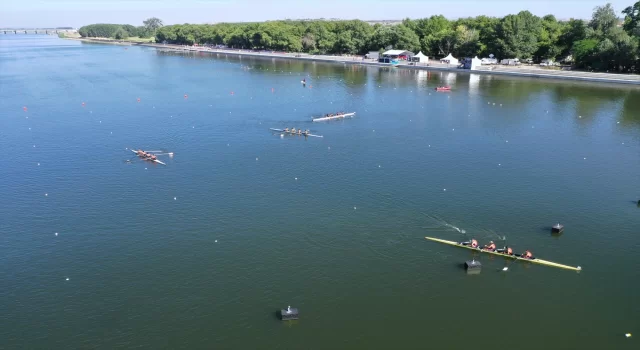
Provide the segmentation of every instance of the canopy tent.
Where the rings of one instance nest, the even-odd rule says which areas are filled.
[[[411,60],[414,62],[423,63],[427,63],[428,61],[428,56],[425,55],[420,51],[417,55],[413,56]]]
[[[441,63],[445,63],[455,65],[459,64],[458,63],[458,59],[454,58],[450,53],[447,57],[441,59],[440,61]]]

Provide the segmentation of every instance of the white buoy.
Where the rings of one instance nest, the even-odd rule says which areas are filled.
[[[55,232],[55,236],[58,236],[58,232]]]
[[[258,159],[260,158],[256,157],[256,161],[260,160]]]
[[[40,166],[40,163],[37,163],[38,166]]]
[[[585,160],[588,158],[584,157],[584,161]]]
[[[215,240],[215,243],[219,242],[217,241],[219,240]]]
[[[177,200],[177,197],[174,197],[174,200]]]
[[[354,210],[357,210],[357,207],[354,206]]]
[[[626,332],[625,337],[628,338],[632,337],[632,334],[631,333],[627,333]]]
[[[446,191],[446,187],[445,189],[442,190],[445,191]]]
[[[296,182],[298,179],[296,176],[295,178]]]
[[[501,166],[501,163],[497,164],[500,166]]]
[[[508,271],[508,267],[505,267],[501,270],[504,271]]]
[[[69,281],[69,278],[67,276],[66,281]]]
[[[45,196],[48,196],[48,193],[45,193]]]

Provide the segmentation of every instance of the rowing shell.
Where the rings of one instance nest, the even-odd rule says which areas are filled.
[[[549,266],[570,270],[578,271],[582,270],[580,266],[576,267],[566,265],[544,260],[536,258],[532,259],[528,259],[522,258],[518,255],[510,255],[492,251],[486,250],[479,248],[474,248],[470,246],[463,245],[460,243],[436,238],[428,237],[424,237],[428,240],[468,249],[472,250],[491,254],[513,259],[520,260],[524,260],[531,263]]]
[[[317,137],[321,138],[324,136],[320,135],[316,135],[308,133],[302,133],[298,134],[297,132],[286,131],[282,129],[269,128],[271,129],[269,130],[280,132],[289,134],[293,135],[306,136]]]
[[[165,165],[166,167],[166,164],[165,163],[161,161],[156,159],[154,160],[146,158],[144,158],[140,157],[144,160],[149,160],[159,164]],[[131,151],[137,154],[137,151],[136,151],[132,149],[131,150]]]
[[[326,117],[320,117],[311,119],[315,122],[318,121],[323,121],[327,120],[336,119],[354,116],[357,113],[353,112],[352,113],[348,113],[334,116]]]

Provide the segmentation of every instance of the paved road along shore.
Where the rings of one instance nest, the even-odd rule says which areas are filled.
[[[458,68],[450,65],[434,62],[427,65],[420,65],[398,64],[397,68],[411,69],[445,71],[525,77],[583,81],[607,83],[640,85],[640,75],[634,74],[618,74],[544,69],[531,66],[510,67],[506,66],[483,66],[476,70],[471,71]],[[377,62],[372,60],[363,60],[361,56],[341,56],[313,55],[301,53],[260,52],[244,50],[214,49],[199,47],[145,43],[133,43],[133,45],[151,47],[168,50],[181,51],[202,52],[250,57],[304,60],[310,61],[388,67],[392,65]],[[105,41],[94,41],[90,39],[79,39],[83,41],[105,43]]]

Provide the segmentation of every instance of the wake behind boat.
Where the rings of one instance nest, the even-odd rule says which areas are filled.
[[[324,136],[320,135],[315,135],[310,133],[309,130],[305,130],[292,128],[291,129],[287,128],[283,129],[270,128],[270,130],[278,132],[285,134],[303,136],[316,137],[321,138]]]
[[[344,113],[328,114],[324,116],[320,117],[312,118],[313,122],[322,121],[350,117],[354,116],[356,113],[354,112],[350,112],[352,113]]]
[[[491,243],[493,247],[488,249],[487,247],[480,247],[475,240],[471,240],[471,242],[457,242],[429,237],[425,237],[425,239],[458,247],[460,247],[472,250],[518,260],[524,260],[532,263],[560,268],[569,270],[580,271],[582,270],[580,266],[576,267],[566,265],[540,259],[535,257],[528,251],[523,254],[513,254],[510,248],[505,247],[504,249],[499,250],[495,248],[495,244]]]

